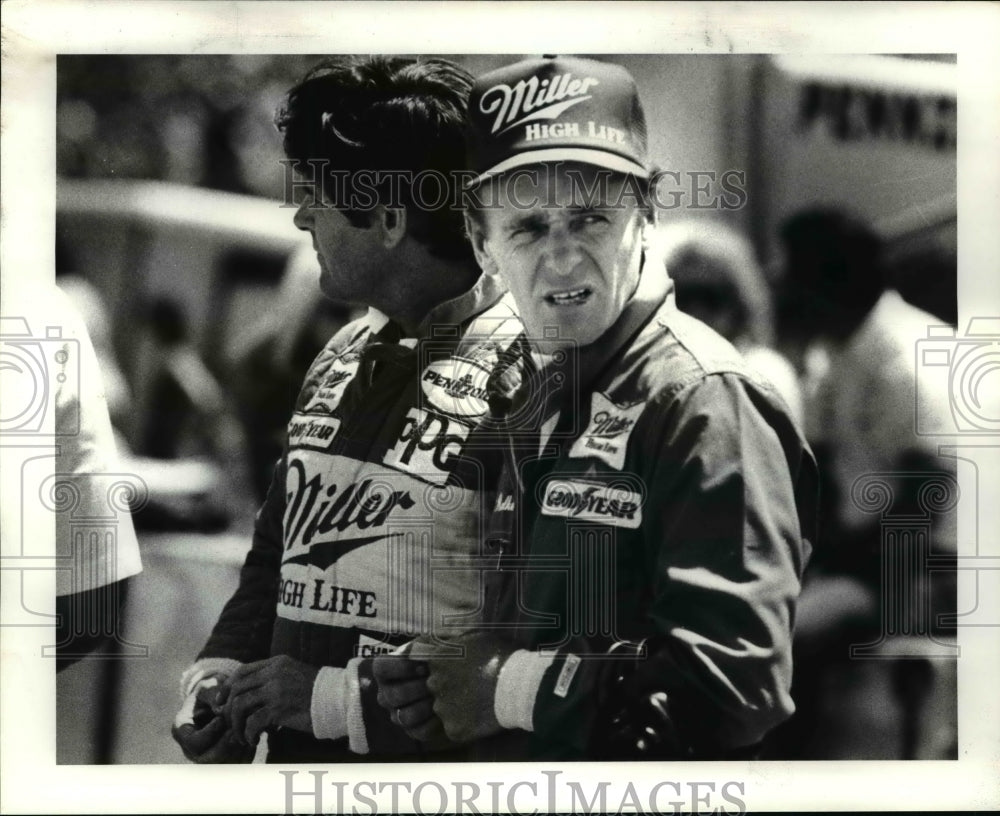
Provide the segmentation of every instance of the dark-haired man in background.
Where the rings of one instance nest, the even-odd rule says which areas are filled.
[[[487,375],[521,328],[495,277],[481,275],[464,235],[461,213],[446,194],[436,207],[425,206],[413,179],[429,169],[451,194],[462,162],[470,75],[446,60],[387,57],[319,65],[291,90],[276,120],[303,197],[293,220],[312,235],[321,268],[320,288],[330,298],[370,307],[367,315],[340,330],[312,364],[289,424],[287,446],[261,510],[237,590],[224,609],[204,649],[182,679],[185,703],[173,731],[189,759],[202,762],[249,761],[261,733],[268,732],[269,761],[331,761],[366,754],[368,759],[418,757],[423,749],[398,727],[426,718],[426,703],[388,715],[375,703],[370,656],[391,650],[418,635],[447,630],[445,620],[476,619],[479,600],[478,581],[460,567],[479,546],[483,502],[491,502],[489,479],[499,471],[485,448],[476,454],[479,425],[489,409],[484,398]]]

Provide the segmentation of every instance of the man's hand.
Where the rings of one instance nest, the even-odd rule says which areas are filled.
[[[494,712],[494,701],[499,671],[507,657],[515,650],[513,646],[488,633],[472,632],[448,641],[463,648],[464,654],[460,656],[432,656],[427,658],[429,673],[425,684],[434,697],[433,710],[441,722],[448,737],[455,742],[464,743],[490,736],[502,730]]]
[[[668,709],[668,698],[665,692],[660,691],[641,695],[635,699],[623,704],[611,717],[604,730],[599,736],[599,743],[595,748],[598,758],[603,760],[674,759],[684,758],[684,753],[677,742],[675,730]]]
[[[234,740],[232,733],[221,713],[226,691],[217,685],[203,685],[190,695],[176,718],[171,731],[173,738],[181,747],[187,760],[201,764],[216,763],[246,763],[253,760],[254,750]]]
[[[656,668],[649,655],[656,642],[651,639],[638,642],[621,641],[610,652],[620,658],[616,662],[608,664],[606,697],[593,734],[592,753],[596,759],[606,761],[648,759],[668,760],[685,758],[690,754],[681,745],[670,711],[670,701],[664,686],[664,674]]]
[[[402,728],[412,738],[424,743],[442,743],[440,747],[445,747],[446,740],[441,722],[433,712],[433,696],[427,687],[428,665],[422,661],[412,659],[404,654],[393,654],[376,656],[371,667],[378,684],[378,703],[391,714],[391,719]]]
[[[230,724],[234,739],[246,745],[255,746],[262,732],[269,727],[280,726],[312,734],[311,704],[313,685],[320,668],[283,655],[244,665],[237,669],[228,679],[228,696],[222,712]]]

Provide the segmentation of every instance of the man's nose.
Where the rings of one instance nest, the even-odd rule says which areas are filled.
[[[300,203],[293,217],[293,223],[299,230],[310,231],[313,223],[313,213],[309,206],[311,202],[307,199]]]
[[[544,240],[541,261],[544,268],[551,273],[557,275],[570,275],[576,270],[583,256],[578,237],[563,225],[550,229]]]

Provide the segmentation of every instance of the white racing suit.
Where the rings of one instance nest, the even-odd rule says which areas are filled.
[[[502,455],[482,423],[488,416],[486,381],[498,358],[522,329],[495,278],[483,275],[471,291],[436,308],[421,326],[420,339],[398,337],[398,328],[375,311],[340,330],[312,364],[288,427],[287,450],[279,461],[266,499],[257,516],[252,546],[241,572],[239,588],[226,605],[198,661],[186,674],[187,692],[198,678],[248,662],[282,654],[323,668],[314,688],[312,711],[315,734],[344,732],[334,720],[346,718],[346,735],[326,740],[286,728],[268,732],[269,762],[421,759],[422,748],[391,723],[376,702],[370,659],[422,634],[450,635],[476,626],[481,617],[480,574],[469,569],[469,555],[479,551],[486,514],[492,506]],[[450,758],[437,752],[426,759]]]

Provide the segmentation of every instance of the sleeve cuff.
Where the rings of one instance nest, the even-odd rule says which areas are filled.
[[[314,737],[320,739],[338,739],[347,735],[347,709],[349,701],[348,669],[333,667],[322,667],[314,680],[310,708],[310,712]]]
[[[228,676],[241,666],[241,662],[234,659],[218,657],[220,658],[204,658],[195,662],[182,675],[180,683],[181,699],[187,698],[196,688],[204,680],[214,676]]]
[[[502,666],[498,676],[494,702],[494,712],[498,722],[503,728],[512,729],[519,728],[528,731],[533,731],[533,712],[535,700],[544,675],[553,662],[556,656],[555,652],[544,653],[525,650],[519,650],[512,653]]]
[[[346,677],[347,688],[346,705],[346,729],[349,740],[349,748],[353,753],[366,754],[370,751],[364,720],[359,674],[359,666],[365,658],[355,657],[350,660],[344,670]]]

